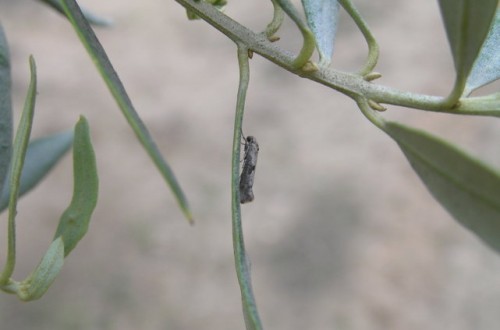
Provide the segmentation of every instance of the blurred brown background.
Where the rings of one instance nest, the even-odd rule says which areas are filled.
[[[89,119],[100,172],[100,200],[88,234],[67,260],[61,274],[41,301],[22,303],[12,296],[0,294],[0,329],[175,329],[244,329],[239,292],[233,265],[230,218],[230,159],[233,118],[238,76],[235,46],[220,33],[201,21],[188,22],[183,8],[173,1],[108,1],[88,0],[80,2],[98,14],[114,19],[114,27],[96,31],[137,108],[178,177],[190,201],[197,222],[193,228],[187,225],[162,179],[134,137],[71,27],[61,16],[34,0],[0,0],[0,18],[10,43],[16,124],[28,83],[28,56],[33,53],[38,65],[39,90],[33,137],[71,128],[82,113]],[[498,329],[500,320],[500,258],[459,225],[433,200],[407,163],[395,143],[368,122],[346,96],[290,74],[257,56],[251,61],[251,80],[243,133],[256,136],[261,146],[255,186],[256,201],[243,207],[246,244],[251,257],[255,292],[265,329],[332,329],[379,330]],[[416,92],[446,96],[453,82],[453,68],[436,1],[354,1],[378,38],[382,50],[377,71],[384,74],[378,83]],[[68,155],[42,184],[20,202],[18,218],[18,262],[15,278],[23,279],[37,263],[50,242],[59,216],[69,202],[72,189],[71,159]],[[494,119],[440,115],[390,106],[385,116],[438,133],[498,168],[500,164],[500,123]],[[356,28],[344,14],[341,19],[333,66],[343,70],[356,70],[363,62],[367,50]],[[230,1],[226,13],[260,32],[273,15],[270,1]],[[295,52],[300,48],[300,35],[288,20],[280,33],[282,47]],[[4,255],[5,235],[2,228],[1,250]]]

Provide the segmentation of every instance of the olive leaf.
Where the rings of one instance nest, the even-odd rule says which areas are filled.
[[[320,56],[320,60],[319,65],[322,67],[327,67],[330,63],[333,55],[335,38],[336,36],[339,7],[338,1],[334,0],[302,0],[303,5],[308,25],[314,35],[316,41],[316,45]]]
[[[490,28],[489,32],[478,56],[472,68],[472,70],[467,80],[466,86],[464,91],[464,95],[468,95],[474,90],[500,78],[500,10],[497,10],[494,21]]]
[[[414,169],[436,200],[461,224],[473,232],[488,245],[500,253],[500,174],[447,142],[425,132],[393,122],[384,123],[383,129],[396,141]]]
[[[123,114],[139,140],[171,189],[182,211],[190,223],[193,223],[193,218],[187,200],[170,167],[162,155],[147,128],[136,111],[122,83],[112,65],[104,49],[100,43],[92,29],[83,15],[77,3],[73,0],[62,0],[63,7],[68,18],[80,39],[96,66]]]
[[[61,217],[54,238],[62,237],[64,244],[64,256],[66,256],[72,251],[87,232],[92,213],[97,203],[98,193],[98,181],[96,161],[94,152],[90,138],[88,121],[82,116],[75,127],[75,133],[73,145],[73,165],[74,187],[72,199],[70,204]]]
[[[25,280],[18,282],[11,279],[15,258],[8,258],[7,266],[2,274],[0,282],[0,289],[8,293],[16,294],[22,301],[29,301],[39,299],[48,289],[53,282],[63,266],[64,259],[75,247],[87,231],[90,219],[97,202],[98,188],[98,182],[96,165],[94,153],[89,134],[89,127],[85,118],[81,117],[75,128],[73,147],[74,177],[74,191],[70,205],[62,215],[53,241],[42,259],[36,268]],[[19,182],[22,163],[22,159],[14,164],[13,170],[13,182]],[[23,128],[16,136],[16,142],[14,146],[14,159],[18,159],[19,144],[17,135],[25,137],[27,128]],[[9,230],[16,214],[11,210],[15,208],[15,200],[9,204],[10,209]],[[29,119],[27,115],[31,113],[26,110],[22,124]],[[9,251],[13,251],[15,257],[15,243],[13,250],[9,245]],[[17,188],[12,190],[11,194],[15,196]],[[34,61],[31,66],[34,68]]]
[[[481,48],[489,30],[497,8],[498,0],[439,0],[439,3],[447,35],[454,61],[457,77],[456,86],[462,89]]]

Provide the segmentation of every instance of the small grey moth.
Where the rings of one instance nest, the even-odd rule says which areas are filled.
[[[241,174],[240,179],[239,187],[240,195],[240,203],[244,204],[245,203],[250,202],[254,200],[253,187],[258,154],[259,150],[259,146],[255,137],[251,136],[247,136],[245,140],[243,165]]]

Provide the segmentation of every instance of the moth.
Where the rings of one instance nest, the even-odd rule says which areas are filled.
[[[254,200],[253,187],[258,154],[259,150],[259,146],[255,137],[251,136],[247,136],[245,139],[244,150],[244,155],[242,171],[241,173],[239,186],[240,198],[240,203],[243,204]]]

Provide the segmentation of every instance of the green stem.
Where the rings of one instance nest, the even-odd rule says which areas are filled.
[[[360,96],[361,97],[356,97],[355,100],[359,108],[364,116],[371,122],[376,126],[381,129],[384,130],[385,122],[384,118],[379,115],[369,106],[368,99],[365,98]]]
[[[442,106],[445,108],[451,108],[456,107],[459,100],[465,88],[466,83],[466,79],[457,75],[454,86],[449,96],[447,97],[442,102]]]
[[[500,111],[498,110],[500,107],[500,93],[497,93],[486,96],[470,97],[460,100],[459,105],[455,110],[459,113],[465,109],[472,115],[476,114],[479,115],[483,115],[487,114],[490,116],[500,117]]]
[[[232,225],[234,254],[236,271],[240,287],[245,321],[248,329],[262,329],[261,321],[259,317],[251,284],[249,262],[245,250],[241,217],[239,186],[239,173],[242,125],[246,95],[249,83],[249,67],[248,48],[242,44],[237,44],[238,48],[238,60],[240,72],[240,78],[238,90],[235,119],[233,138],[232,165],[231,177],[232,197]]]
[[[29,140],[33,121],[35,103],[37,86],[36,65],[33,57],[30,57],[30,70],[31,74],[30,83],[25,102],[24,108],[16,134],[13,147],[13,153],[10,174],[10,190],[9,205],[8,226],[7,259],[3,271],[0,276],[0,287],[8,284],[14,270],[16,258],[16,240],[15,219],[17,212],[17,201],[19,193],[19,188],[22,170]]]
[[[278,40],[278,38],[274,36],[279,29],[280,28],[284,18],[284,12],[283,10],[277,2],[277,0],[271,0],[273,5],[273,18],[271,22],[267,25],[265,32],[267,39],[272,42]]]
[[[303,38],[303,45],[301,50],[297,56],[292,63],[292,67],[296,69],[301,69],[309,60],[313,54],[316,46],[315,39],[313,34],[308,27],[302,20],[298,12],[292,3],[288,0],[276,0],[276,1],[286,13],[295,23],[299,29],[302,34]]]
[[[377,63],[379,54],[379,47],[375,39],[368,26],[358,11],[354,6],[350,0],[339,0],[339,2],[355,22],[362,33],[367,43],[369,52],[367,59],[363,67],[359,72],[360,76],[364,76],[369,73],[372,72]]]

